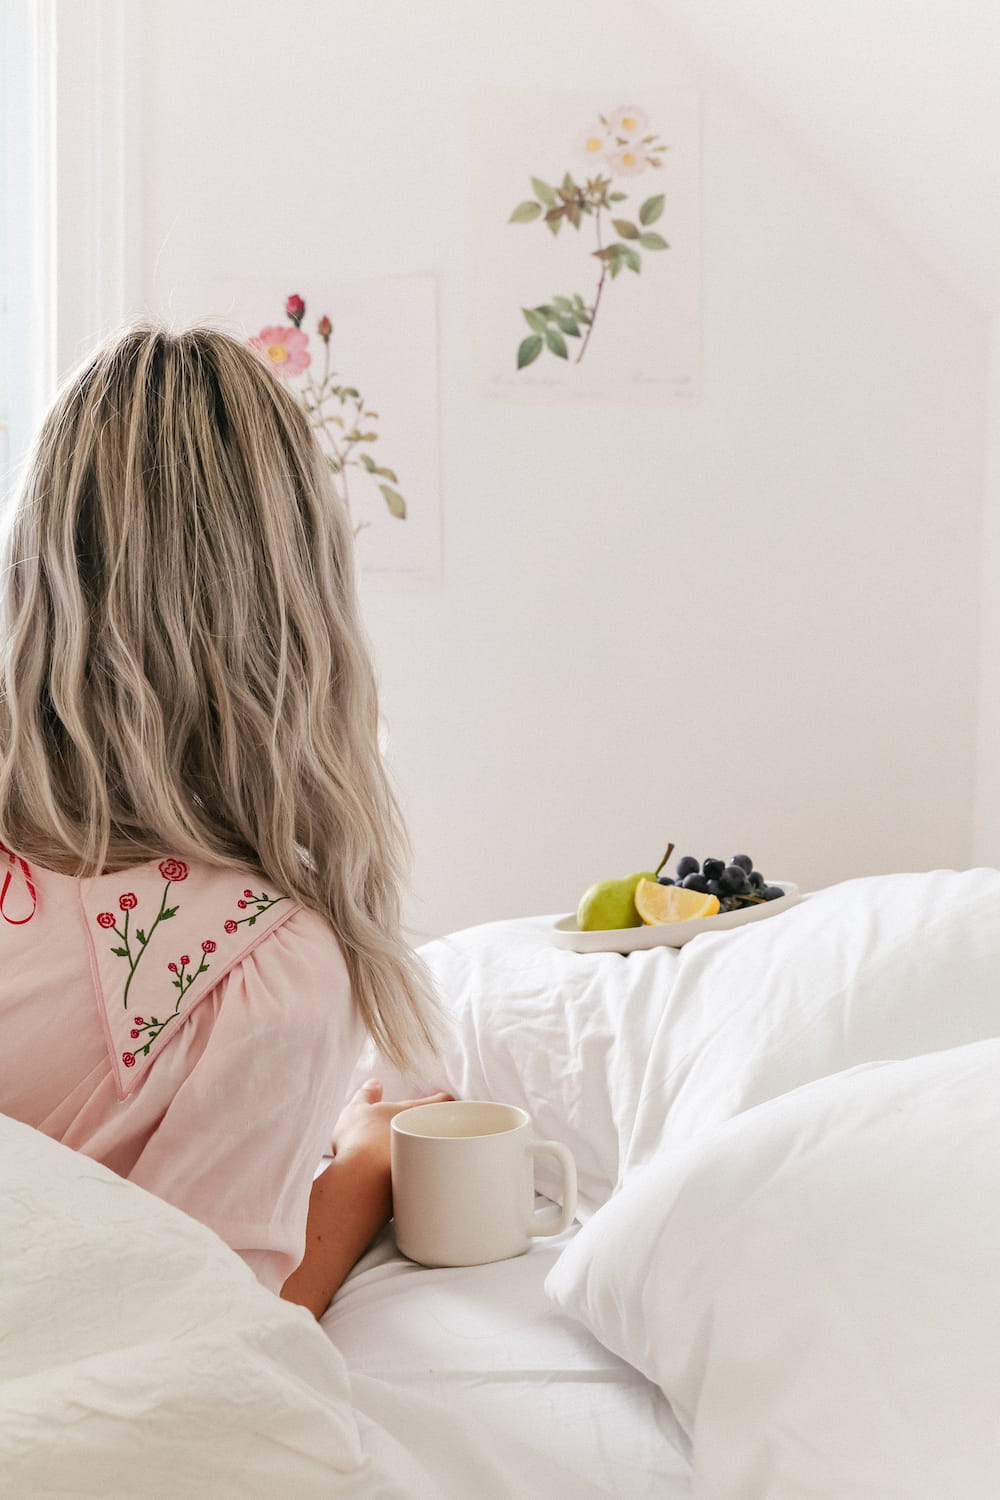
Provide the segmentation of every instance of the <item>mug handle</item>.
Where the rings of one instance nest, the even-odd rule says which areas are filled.
[[[567,1229],[573,1221],[577,1204],[577,1176],[574,1158],[568,1148],[561,1143],[547,1140],[534,1140],[529,1144],[533,1159],[537,1154],[548,1153],[554,1155],[561,1165],[563,1178],[563,1204],[558,1214],[554,1218],[550,1208],[533,1211],[529,1217],[527,1232],[531,1237],[546,1237],[558,1234]]]

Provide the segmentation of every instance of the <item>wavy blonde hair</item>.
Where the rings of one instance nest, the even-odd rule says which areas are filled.
[[[135,327],[107,342],[68,382],[45,421],[7,530],[0,602],[0,839],[42,866],[81,876],[168,855],[258,871],[329,922],[341,944],[359,1011],[379,1048],[398,1066],[413,1062],[434,1044],[435,1010],[423,968],[400,935],[399,891],[405,842],[399,812],[379,755],[376,685],[355,597],[352,531],[302,408],[249,348],[216,330]]]

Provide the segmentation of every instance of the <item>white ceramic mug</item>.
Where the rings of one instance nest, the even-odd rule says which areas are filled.
[[[392,1181],[396,1243],[403,1255],[426,1266],[464,1266],[502,1260],[525,1253],[534,1237],[557,1235],[571,1224],[576,1210],[576,1169],[570,1151],[560,1143],[536,1138],[527,1112],[513,1105],[481,1101],[452,1101],[413,1106],[392,1119],[391,1147]],[[535,1210],[534,1157],[542,1152],[552,1153],[562,1165],[563,1207]]]

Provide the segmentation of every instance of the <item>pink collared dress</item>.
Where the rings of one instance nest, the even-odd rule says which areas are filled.
[[[302,1259],[311,1180],[331,1138],[364,1039],[339,945],[328,925],[255,875],[167,858],[82,881],[30,865],[0,847],[0,1111],[97,1160],[208,1225],[276,1292]]]

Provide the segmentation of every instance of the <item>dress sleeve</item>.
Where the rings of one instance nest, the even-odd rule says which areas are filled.
[[[128,1177],[208,1225],[244,1259],[263,1283],[276,1292],[302,1259],[310,1188],[322,1155],[329,1151],[333,1128],[363,1041],[363,1028],[356,1015],[343,956],[329,927],[315,914],[299,910],[247,954],[198,1005],[146,1081],[164,1090],[165,1106],[160,1121]]]

